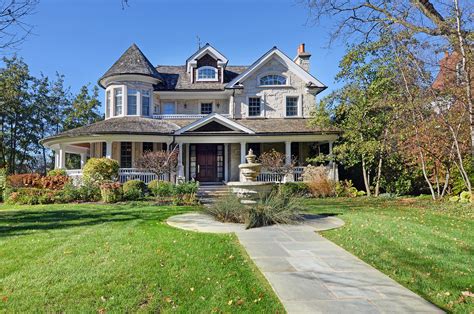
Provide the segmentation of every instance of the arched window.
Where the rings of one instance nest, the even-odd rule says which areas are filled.
[[[286,77],[280,75],[276,75],[272,74],[273,75],[267,75],[260,78],[260,85],[265,86],[282,85],[286,85],[287,81]]]
[[[197,77],[197,81],[217,81],[217,69],[213,67],[207,66],[199,68],[198,67],[197,73],[198,71]]]

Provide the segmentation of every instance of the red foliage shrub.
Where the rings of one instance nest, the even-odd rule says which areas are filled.
[[[63,188],[65,184],[69,182],[69,178],[68,176],[60,175],[56,175],[54,176],[49,176],[43,177],[41,178],[41,182],[42,188],[44,188],[54,190],[59,190]]]
[[[11,175],[7,177],[7,182],[9,186],[13,188],[32,187],[38,188],[42,187],[41,180],[41,175],[34,173],[30,173],[32,174],[21,174]]]

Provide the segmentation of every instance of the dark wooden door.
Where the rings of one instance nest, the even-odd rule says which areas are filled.
[[[196,151],[197,169],[196,180],[202,182],[213,182],[217,181],[217,145],[213,144],[200,144],[196,146]]]

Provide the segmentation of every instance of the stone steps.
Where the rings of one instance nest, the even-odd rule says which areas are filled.
[[[198,190],[197,195],[201,203],[205,205],[213,203],[216,199],[216,198],[228,195],[230,192],[229,187],[225,185],[201,185]]]

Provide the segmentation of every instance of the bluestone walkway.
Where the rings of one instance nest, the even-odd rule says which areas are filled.
[[[216,221],[211,217],[201,213],[189,213],[171,217],[167,221],[170,225],[187,230],[224,233],[234,232],[252,259],[267,279],[289,313],[443,313],[441,310],[335,244],[314,232],[335,228],[344,224],[341,219],[334,217],[311,216],[307,223],[295,225],[278,225],[247,230],[240,224],[225,224]]]

